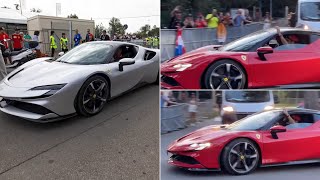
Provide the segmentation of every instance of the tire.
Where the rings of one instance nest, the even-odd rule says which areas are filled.
[[[78,114],[85,116],[92,116],[97,114],[102,110],[106,103],[109,96],[109,85],[107,80],[100,76],[96,75],[91,77],[87,80],[85,82],[78,93],[78,94],[75,101],[75,108]]]
[[[220,60],[210,65],[204,76],[204,88],[207,89],[244,89],[246,86],[247,78],[244,68],[236,62],[232,60]],[[228,72],[227,68],[228,66],[229,68],[229,72]]]
[[[226,145],[224,149],[223,150],[221,157],[221,166],[223,170],[229,174],[234,175],[245,175],[250,173],[255,170],[258,166],[260,162],[260,154],[258,148],[251,140],[245,138],[241,138],[233,141]],[[245,147],[245,144],[247,144],[247,150],[244,151]],[[239,154],[235,154],[236,151]],[[245,166],[246,163],[247,169]]]

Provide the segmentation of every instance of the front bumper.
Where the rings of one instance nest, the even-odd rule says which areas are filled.
[[[41,96],[49,91],[48,90],[30,91],[30,88],[18,87],[13,87],[7,84],[7,82],[0,82],[0,111],[1,111],[7,114],[15,116],[32,121],[39,122],[49,122],[67,118],[76,114],[76,111],[74,107],[74,100],[76,96],[76,92],[73,86],[66,86],[55,94],[51,96],[47,97]]]
[[[164,82],[160,82],[162,83],[159,85],[161,85],[161,89],[169,89],[167,90],[174,89],[185,89],[181,86],[173,86]]]
[[[70,117],[75,115],[73,114],[66,116],[60,116],[57,114],[41,106],[35,104],[27,103],[5,99],[0,100],[0,111],[1,111],[7,114],[22,118],[28,120],[36,122],[44,123],[49,122],[61,120]]]

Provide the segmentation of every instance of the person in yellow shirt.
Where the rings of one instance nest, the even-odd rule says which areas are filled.
[[[68,51],[68,40],[65,35],[65,33],[62,33],[62,37],[60,39],[61,50],[65,53]]]
[[[206,17],[207,24],[209,28],[216,28],[218,27],[219,19],[217,16],[217,10],[215,9],[213,9],[211,14],[208,14]]]
[[[54,31],[51,31],[50,42],[51,53],[51,57],[54,57],[55,49],[57,49],[57,47],[54,35]]]

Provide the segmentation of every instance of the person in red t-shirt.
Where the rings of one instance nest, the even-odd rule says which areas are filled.
[[[15,30],[15,32],[12,36],[13,45],[14,51],[18,51],[22,50],[23,46],[22,47],[23,37],[20,35],[19,30],[17,27]]]
[[[8,43],[4,41],[6,40],[4,39],[9,39],[9,37],[7,33],[6,34],[4,30],[5,30],[2,26],[0,29],[0,42],[5,45],[6,49],[8,48]]]
[[[205,20],[204,16],[200,13],[198,13],[197,16],[195,23],[195,27],[198,28],[202,28],[207,27],[207,22]]]
[[[4,43],[5,48],[8,49],[8,41],[4,41],[7,39],[9,39],[9,37],[7,33],[5,33],[5,31],[4,27],[1,27],[0,30],[0,41],[3,45]],[[11,63],[11,59],[10,55],[9,57],[3,54],[4,59],[6,64],[8,64],[8,60],[11,65],[12,61]]]

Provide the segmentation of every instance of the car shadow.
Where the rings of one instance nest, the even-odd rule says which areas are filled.
[[[308,164],[290,165],[277,166],[267,167],[263,167],[259,168],[255,171],[245,176],[259,176],[263,174],[265,176],[269,174],[274,174],[280,172],[286,171],[286,174],[288,171],[297,172],[297,170],[300,170],[314,168],[318,168],[320,167],[320,163],[312,163]],[[215,177],[228,176],[233,177],[233,176],[221,171],[189,171],[185,169],[175,167],[171,167],[164,173],[174,174],[177,176],[185,176],[197,178],[206,177]]]
[[[0,118],[2,122],[8,125],[8,126],[31,131],[35,131],[39,132],[69,127],[69,126],[73,126],[83,124],[91,124],[89,125],[97,124],[105,122],[114,117],[115,116],[110,116],[106,118],[106,114],[109,114],[107,106],[119,106],[120,102],[127,100],[131,96],[141,96],[142,92],[154,89],[160,86],[151,84],[147,85],[141,87],[125,93],[120,96],[110,100],[99,114],[91,117],[87,117],[76,115],[73,117],[57,121],[45,123],[41,123],[29,121],[18,117],[13,116],[0,112],[1,114]],[[122,112],[120,110],[116,110],[119,112],[113,112],[113,114],[118,115]],[[127,109],[123,109],[122,111],[125,111]]]

